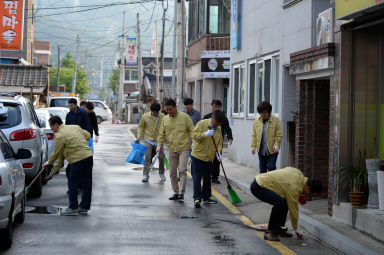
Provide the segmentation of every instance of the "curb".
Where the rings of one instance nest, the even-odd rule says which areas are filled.
[[[367,247],[362,245],[354,240],[350,238],[345,236],[326,225],[320,222],[301,212],[300,213],[300,223],[309,233],[317,238],[321,241],[343,253],[350,255],[379,255],[379,253]],[[249,187],[250,185],[244,182],[235,179],[228,175],[227,177],[231,184],[231,186],[235,187],[244,192],[252,196],[254,195],[251,192]],[[221,170],[219,178],[221,182],[225,182],[225,178]]]

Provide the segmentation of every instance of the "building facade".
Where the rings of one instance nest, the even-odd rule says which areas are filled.
[[[34,57],[33,64],[38,65],[48,65],[50,64],[51,48],[51,44],[50,42],[40,41],[35,41],[34,44]]]
[[[315,25],[318,14],[330,7],[329,1],[269,1],[233,0],[231,9],[232,13],[231,20],[231,85],[228,103],[230,107],[229,115],[234,137],[234,144],[229,147],[229,157],[235,162],[255,168],[255,174],[258,173],[258,157],[251,154],[251,134],[254,120],[259,117],[257,110],[258,103],[262,101],[269,101],[273,107],[272,114],[280,118],[284,133],[277,164],[278,168],[295,164],[295,130],[296,108],[296,77],[289,74],[290,53],[315,46]]]
[[[227,103],[229,83],[229,63],[222,63],[222,59],[229,62],[230,36],[230,8],[231,4],[229,0],[199,0],[199,1],[189,1],[188,32],[188,55],[186,70],[186,83],[183,89],[183,97],[190,97],[194,99],[194,108],[200,111],[203,115],[211,112],[211,100],[218,99],[223,102],[224,111],[227,112]],[[227,71],[219,72],[219,69],[228,67]],[[204,64],[210,70],[204,70]],[[228,54],[228,61],[225,55],[223,54]],[[219,57],[216,55],[224,55]]]

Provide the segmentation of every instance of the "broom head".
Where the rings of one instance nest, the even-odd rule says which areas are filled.
[[[25,195],[27,195],[29,191],[30,187],[28,185],[25,189]]]
[[[242,202],[241,200],[236,193],[232,188],[231,186],[228,186],[228,189],[229,195],[233,204],[239,203]]]

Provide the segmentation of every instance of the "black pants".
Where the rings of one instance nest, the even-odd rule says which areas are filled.
[[[203,161],[199,159],[192,156],[191,157],[192,162],[191,164],[191,168],[193,183],[194,194],[193,195],[194,200],[208,200],[211,196],[211,182],[210,175],[211,167],[212,163],[210,162]],[[203,185],[201,188],[201,181],[203,178]]]
[[[80,183],[83,189],[82,192],[82,197],[80,207],[84,209],[89,210],[91,205],[92,187],[92,178],[93,160],[92,156],[79,161],[72,164],[70,173],[68,181],[69,195],[69,208],[73,209],[77,209],[79,205],[77,195],[78,197],[78,190]]]
[[[217,180],[219,178],[220,172],[220,162],[217,160],[216,155],[212,163],[211,172],[211,176],[212,180]]]
[[[262,187],[254,180],[251,185],[250,189],[253,195],[262,201],[273,205],[268,225],[268,230],[280,230],[281,227],[285,225],[286,220],[288,211],[286,200],[271,190]]]
[[[71,170],[71,164],[68,163],[67,167],[66,168],[66,172],[67,180],[69,180],[69,178]],[[79,183],[78,188],[81,189],[82,189],[82,185],[83,184]]]

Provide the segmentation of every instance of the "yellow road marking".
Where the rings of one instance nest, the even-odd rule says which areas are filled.
[[[128,130],[128,131],[132,136],[133,138],[134,136],[135,140],[137,139],[133,132],[132,133],[131,128],[126,129]]]
[[[239,210],[229,201],[221,194],[213,188],[211,188],[212,190],[212,195],[224,205],[232,214],[237,215],[243,224],[247,226],[254,225],[256,224],[252,222],[252,220],[242,214],[240,210]],[[282,242],[270,241],[264,240],[264,232],[255,230],[255,234],[261,239],[277,250],[282,254],[287,255],[296,255],[296,253],[281,243]],[[191,174],[187,171],[188,177],[192,178]]]

